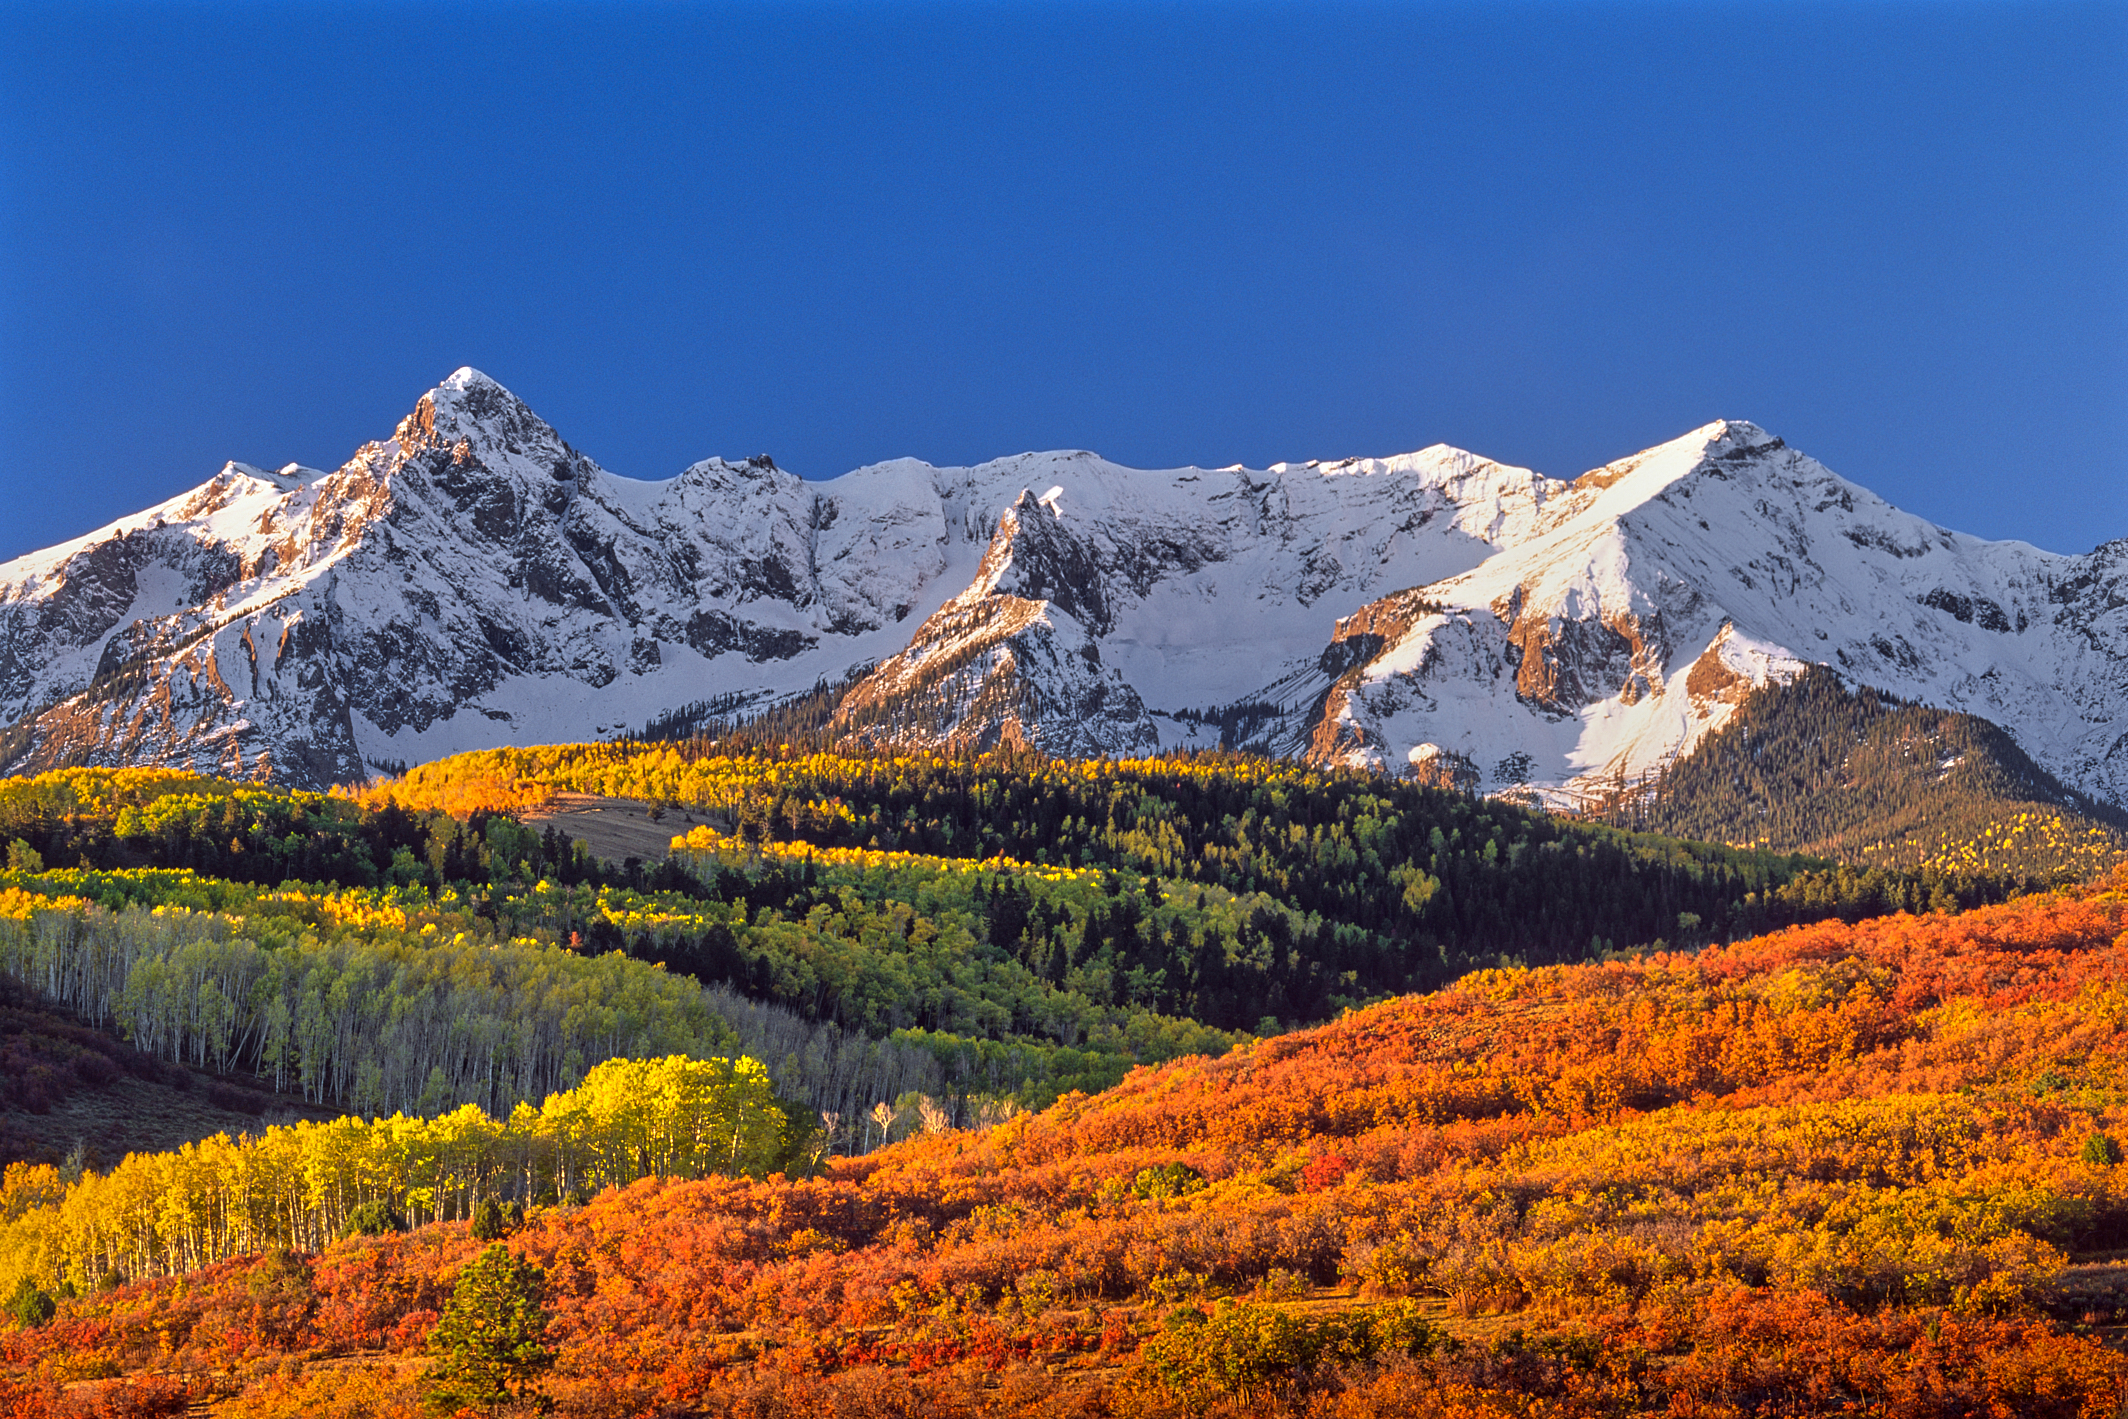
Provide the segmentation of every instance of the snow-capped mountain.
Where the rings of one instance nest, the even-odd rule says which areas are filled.
[[[1721,422],[1567,482],[1544,485],[1542,518],[1529,536],[1460,574],[1380,600],[1340,623],[1322,680],[1330,682],[1308,726],[1312,756],[1366,764],[1424,763],[1448,751],[1479,770],[1482,783],[1591,784],[1636,777],[1687,750],[1750,689],[1814,661],[1902,698],[1973,714],[2005,726],[2031,756],[2065,782],[2119,805],[2128,799],[2128,625],[2121,612],[2128,543],[2112,542],[2080,557],[1953,533],[1900,511],[1746,422]]]
[[[661,484],[619,479],[576,452],[498,384],[464,369],[422,399],[387,442],[368,444],[334,474],[291,467],[273,475],[235,463],[197,490],[76,541],[0,566],[0,715],[18,719],[29,762],[166,762],[322,784],[362,777],[377,760],[418,759],[479,744],[580,737],[617,728],[712,686],[759,696],[798,690],[860,658],[890,653],[906,635],[893,630],[944,568],[942,506],[926,480],[894,469],[869,470],[828,499],[766,461],[706,461]]]
[[[605,472],[485,375],[461,369],[339,470],[227,468],[195,491],[0,571],[0,768],[151,761],[317,786],[471,747],[597,737],[703,702],[743,711],[853,677],[836,721],[851,738],[880,742],[1022,742],[1073,755],[1225,741],[1392,769],[1454,760],[1504,781],[1556,784],[1645,771],[1719,724],[1744,690],[1812,659],[1899,694],[2002,722],[2041,763],[2088,792],[2123,802],[2123,543],[2077,558],[1950,534],[1899,512],[1746,424],[1718,424],[1567,483],[1440,446],[1402,457],[1252,469],[1132,471],[1083,452],[1030,454],[963,469],[900,460],[809,483],[763,459],[704,461],[660,483]]]
[[[1150,473],[1118,467],[1088,454],[1030,455],[968,470],[939,470],[964,505],[998,509],[994,530],[972,581],[917,628],[907,647],[854,686],[837,721],[856,736],[877,741],[1014,740],[1064,754],[1140,752],[1177,744],[1220,743],[1221,721],[1267,724],[1266,682],[1313,670],[1334,617],[1374,595],[1468,567],[1531,532],[1540,515],[1534,475],[1441,447],[1394,459]]]
[[[762,459],[704,461],[661,483],[621,478],[597,467],[486,375],[462,369],[422,398],[389,439],[363,447],[337,472],[230,465],[200,488],[77,540],[0,565],[0,710],[6,767],[149,761],[319,785],[476,746],[582,738],[640,725],[678,705],[762,706],[896,656],[928,619],[984,572],[986,554],[1016,505],[1036,506],[1098,554],[1083,588],[1054,587],[1042,615],[1113,605],[1089,627],[1126,681],[1116,722],[1092,737],[1052,712],[1031,727],[1034,742],[1087,750],[1151,746],[1154,708],[1224,702],[1248,693],[1263,663],[1314,656],[1336,615],[1396,588],[1456,572],[1529,516],[1529,477],[1452,453],[1329,470],[1133,472],[1080,452],[1028,455],[970,468],[936,468],[907,459],[808,483]]]

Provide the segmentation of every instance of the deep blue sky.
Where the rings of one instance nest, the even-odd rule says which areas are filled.
[[[665,478],[700,456],[765,452],[812,478],[900,454],[949,463],[1068,445],[1144,467],[1389,453],[1445,441],[1566,476],[1722,416],[1753,418],[1857,481],[1940,523],[2071,552],[2128,532],[2128,4],[848,5],[797,7],[181,4],[39,8],[17,2],[0,11],[0,558],[76,534],[205,479],[226,459],[335,466],[460,363],[485,368],[613,471]]]

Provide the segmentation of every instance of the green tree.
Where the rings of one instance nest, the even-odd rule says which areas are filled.
[[[546,1408],[547,1400],[538,1388],[539,1377],[553,1364],[553,1354],[545,1345],[544,1274],[538,1267],[514,1257],[505,1244],[491,1244],[460,1273],[449,1303],[427,1341],[435,1361],[422,1376],[429,1404],[443,1412],[465,1407],[498,1408],[512,1402]]]
[[[6,1304],[6,1309],[22,1329],[32,1329],[43,1325],[52,1319],[57,1309],[54,1300],[25,1275]]]
[[[1165,1328],[1146,1342],[1126,1383],[1126,1389],[1150,1382],[1197,1410],[1221,1399],[1239,1399],[1245,1406],[1292,1382],[1295,1372],[1313,1365],[1321,1345],[1308,1322],[1270,1306],[1239,1305],[1222,1301],[1209,1315],[1190,1308],[1171,1315]]]
[[[374,1200],[359,1204],[348,1213],[343,1235],[377,1236],[406,1230],[405,1218],[386,1201]]]
[[[470,1235],[475,1241],[490,1242],[500,1241],[513,1229],[508,1211],[499,1200],[491,1197],[482,1200],[475,1210],[470,1226]]]

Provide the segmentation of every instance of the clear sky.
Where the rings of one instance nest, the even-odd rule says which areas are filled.
[[[1443,441],[1566,476],[1720,417],[1748,417],[1902,505],[1958,529],[2078,552],[2128,529],[2128,4],[824,5],[158,4],[48,7],[0,6],[0,558],[77,534],[208,478],[225,459],[335,467],[455,366],[473,363],[516,390],[578,447],[617,473],[659,479],[704,456],[765,453],[810,478],[902,454],[958,464],[1035,448],[1083,447],[1144,468],[1390,453]]]

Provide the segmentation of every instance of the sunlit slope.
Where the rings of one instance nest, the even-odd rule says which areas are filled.
[[[1418,945],[1390,962],[1352,959],[1339,967],[1379,990],[1438,983],[1475,961],[1572,959],[1609,946],[1724,939],[1810,916],[1971,904],[2019,885],[1937,873],[1816,874],[1823,862],[1649,834],[1624,833],[1368,772],[1241,755],[1179,754],[1142,759],[1067,760],[1010,751],[981,754],[854,754],[775,745],[731,749],[711,739],[672,744],[608,743],[484,751],[440,760],[362,791],[361,802],[424,811],[522,810],[559,791],[643,799],[702,809],[747,842],[779,842],[1114,870],[1271,895],[1326,924],[1357,930],[1362,957],[1391,940]],[[1447,968],[1424,968],[1428,953]]]
[[[1611,820],[1674,835],[1816,854],[1859,865],[2002,872],[2073,882],[2106,870],[2128,852],[2128,814],[2067,787],[2033,762],[2001,728],[1977,717],[1906,703],[1844,683],[1829,671],[1813,667],[1788,684],[1770,684],[1746,697],[1726,726],[1708,735],[1691,754],[1602,808]]]
[[[1796,1413],[2095,1415],[2109,1412],[2128,1367],[2105,1342],[2128,1307],[2108,1268],[2078,1260],[2127,1239],[2128,894],[2104,890],[2034,898],[1964,914],[1819,924],[1691,955],[1477,974],[1431,996],[1397,1000],[1215,1059],[1182,1059],[990,1129],[934,1132],[863,1157],[830,1160],[820,1176],[639,1183],[577,1206],[537,1206],[509,1247],[545,1268],[558,1367],[548,1386],[562,1413],[890,1412],[1598,1415]],[[322,1255],[237,1264],[59,1303],[51,1325],[10,1339],[6,1363],[30,1386],[85,1374],[197,1373],[246,1413],[402,1412],[418,1395],[414,1355],[469,1248],[461,1222],[335,1244]],[[264,1295],[275,1307],[244,1326],[225,1317]]]

